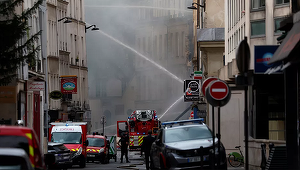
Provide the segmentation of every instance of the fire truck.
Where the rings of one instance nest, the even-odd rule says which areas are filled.
[[[155,110],[134,110],[130,116],[129,116],[127,121],[117,121],[117,137],[121,137],[124,132],[127,131],[129,135],[129,150],[140,150],[143,140],[144,137],[148,135],[148,130],[152,130],[152,135],[157,135],[158,130],[160,125],[160,121],[159,121]]]

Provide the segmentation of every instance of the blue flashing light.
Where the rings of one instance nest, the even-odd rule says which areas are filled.
[[[157,118],[157,116],[154,117]]]
[[[144,132],[143,134],[145,134]]]
[[[67,124],[66,122],[66,126],[69,126],[68,122]]]
[[[192,122],[195,123],[199,122],[203,122],[205,120],[202,118],[198,118],[200,119],[193,119],[187,120],[177,121],[163,122],[162,125],[167,125],[180,124]]]
[[[129,120],[131,117],[128,117]]]
[[[138,132],[137,134],[139,134]]]

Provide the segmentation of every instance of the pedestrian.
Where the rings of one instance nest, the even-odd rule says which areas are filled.
[[[120,141],[119,139],[118,144],[121,148],[121,163],[123,163],[123,155],[125,155],[126,161],[126,163],[130,163],[129,159],[128,158],[128,150],[129,138],[128,133],[126,130],[122,135]]]
[[[150,158],[150,162],[152,165],[152,158],[150,156],[150,152],[152,144],[155,140],[155,138],[151,136],[152,134],[152,130],[150,130],[149,129],[148,134],[147,136],[143,138],[142,150],[143,150],[145,155],[146,169],[149,170],[149,156]]]

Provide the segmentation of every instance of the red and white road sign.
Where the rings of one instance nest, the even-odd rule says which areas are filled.
[[[229,92],[229,87],[228,87],[227,83],[224,82],[219,80],[215,80],[217,81],[213,81],[210,86],[209,92],[211,97],[216,100],[222,100],[226,98]]]
[[[201,91],[203,95],[204,97],[205,95],[205,89],[211,81],[218,80],[218,78],[214,77],[210,77],[206,79],[202,84]]]

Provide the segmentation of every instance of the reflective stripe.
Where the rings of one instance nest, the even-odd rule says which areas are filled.
[[[77,151],[75,149],[71,149],[73,151]]]
[[[139,136],[138,139],[138,146],[141,146],[143,141],[144,136]]]
[[[34,150],[32,146],[29,146],[29,155],[33,157],[34,155]]]
[[[32,140],[32,135],[33,134],[29,133],[24,134],[31,140]]]
[[[130,138],[130,146],[134,146],[134,137],[132,135]]]
[[[88,152],[90,149],[87,149]]]
[[[95,152],[96,152],[95,149],[91,149]]]
[[[97,152],[101,151],[99,150],[98,148]]]

